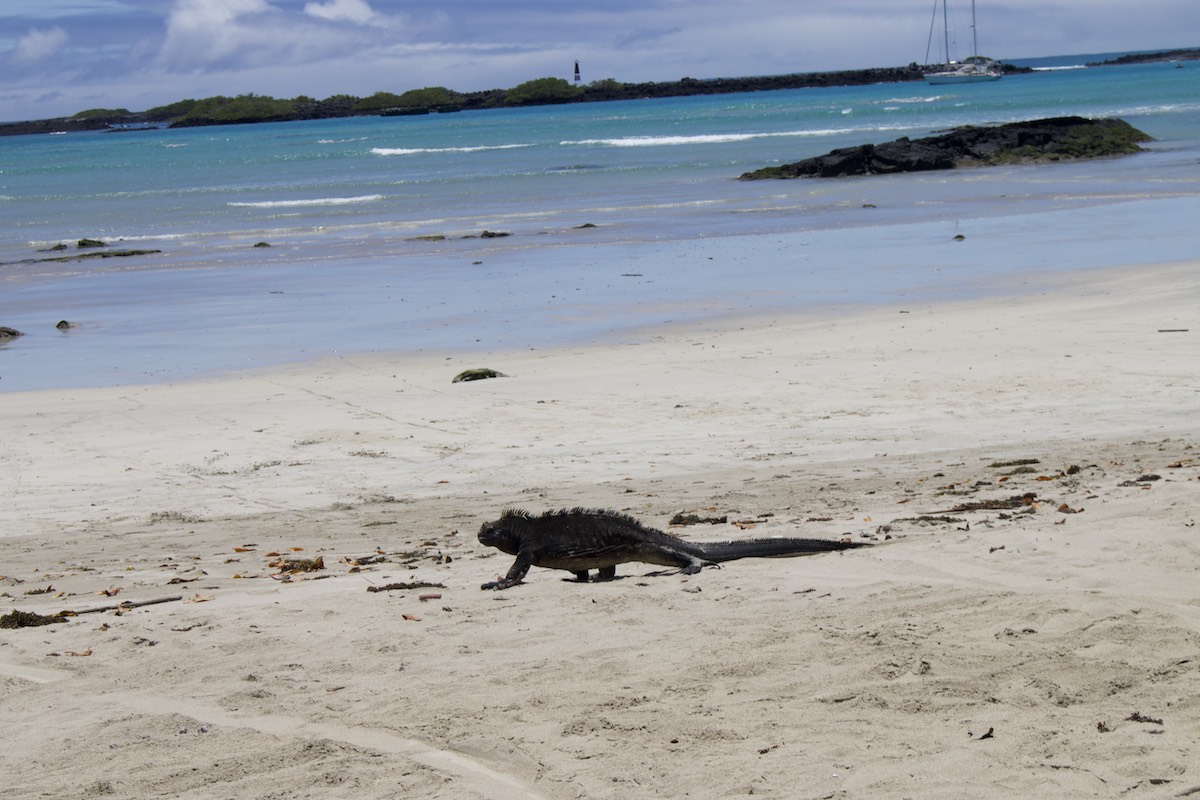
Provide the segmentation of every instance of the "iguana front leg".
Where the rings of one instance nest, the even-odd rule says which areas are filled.
[[[521,583],[532,565],[532,552],[526,547],[522,547],[517,554],[516,560],[504,578],[496,581],[482,584],[480,590],[502,590]]]

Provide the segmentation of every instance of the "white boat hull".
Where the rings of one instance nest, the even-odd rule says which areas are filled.
[[[929,73],[924,76],[928,84],[936,85],[970,83],[995,81],[1001,79],[1001,73],[977,72],[964,73],[956,72],[946,72],[944,73]]]

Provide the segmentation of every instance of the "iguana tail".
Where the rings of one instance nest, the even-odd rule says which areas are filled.
[[[689,542],[690,546],[696,548],[695,556],[710,562],[722,562],[746,558],[803,556],[867,546],[866,542],[848,542],[817,539],[795,538],[760,538],[754,539],[705,543]]]

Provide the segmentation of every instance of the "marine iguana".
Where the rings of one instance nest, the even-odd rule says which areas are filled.
[[[677,567],[686,575],[721,562],[750,557],[800,556],[859,547],[865,544],[801,538],[765,538],[707,543],[690,542],[643,525],[631,516],[611,511],[577,508],[548,512],[535,516],[521,510],[506,510],[499,519],[482,525],[478,534],[478,541],[517,557],[505,578],[483,584],[480,589],[505,589],[522,582],[531,565],[574,572],[578,581],[587,582],[589,570],[598,569],[596,580],[614,579],[617,563],[638,562]]]

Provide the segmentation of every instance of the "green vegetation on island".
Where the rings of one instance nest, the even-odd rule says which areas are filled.
[[[525,82],[507,91],[504,100],[505,104],[511,106],[554,104],[569,102],[578,98],[584,94],[584,89],[561,78],[547,77]]]
[[[183,114],[171,121],[180,124],[195,125],[236,123],[248,119],[259,121],[285,120],[289,118],[303,99],[287,100],[252,94],[247,94],[232,98],[218,96],[196,101]]]
[[[357,101],[351,108],[356,113],[380,112],[387,109],[401,107],[403,104],[400,95],[388,92],[376,92],[375,94]]]
[[[912,63],[906,67],[868,69],[739,78],[696,79],[688,77],[669,82],[626,83],[608,77],[584,85],[553,77],[537,78],[508,89],[459,92],[443,87],[429,87],[398,93],[380,91],[366,98],[338,95],[321,100],[303,96],[289,100],[254,94],[182,100],[140,112],[130,112],[125,109],[93,109],[70,117],[0,124],[0,135],[8,135],[105,130],[136,130],[155,127],[176,127],[322,119],[356,116],[401,114],[484,109],[580,102],[593,102],[820,87],[922,81],[922,67]],[[1029,71],[1010,66],[1009,71]]]
[[[232,97],[219,96],[202,99],[186,99],[140,112],[99,108],[82,111],[70,117],[0,124],[0,135],[105,130],[134,130],[157,127],[180,127],[321,119],[373,115],[400,115],[567,103],[662,98],[666,97],[921,81],[926,67],[914,63],[907,66],[736,78],[697,79],[686,77],[670,82],[624,83],[608,77],[584,85],[555,77],[536,78],[508,89],[460,92],[443,87],[426,87],[397,94],[383,90],[364,98],[340,94],[321,100],[303,96],[287,100],[251,93]],[[1199,50],[1144,54],[1128,58],[1140,61],[1199,58]],[[1007,73],[1032,72],[1029,68],[1002,65]],[[1104,63],[1126,63],[1122,59]]]
[[[71,119],[82,121],[95,121],[106,122],[110,120],[125,118],[131,116],[131,112],[126,109],[107,109],[97,108],[83,111],[76,113]]]
[[[163,106],[155,107],[143,113],[148,122],[166,122],[183,117],[193,109],[200,101],[192,99],[185,99]]]

